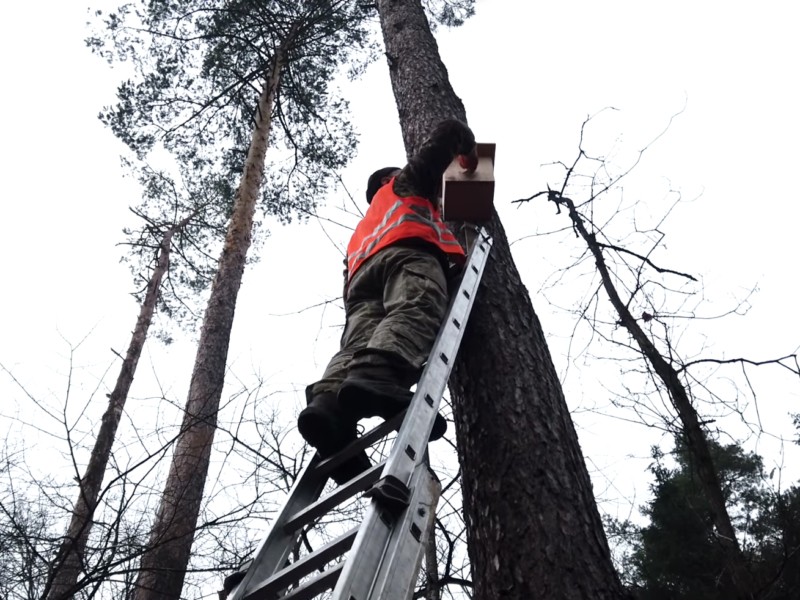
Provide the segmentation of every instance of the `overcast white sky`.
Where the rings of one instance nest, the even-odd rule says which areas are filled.
[[[478,0],[476,16],[461,29],[438,32],[441,52],[479,140],[497,143],[496,203],[512,240],[565,225],[544,202],[518,209],[509,202],[559,182],[559,172],[542,164],[574,159],[579,128],[585,117],[611,105],[620,111],[604,113],[588,136],[591,149],[623,161],[661,131],[674,113],[685,109],[639,167],[628,198],[640,197],[652,214],[662,213],[666,186],[681,190],[687,200],[667,223],[666,266],[703,277],[710,314],[724,310],[757,285],[748,316],[702,330],[711,354],[760,358],[794,352],[800,342],[797,312],[798,194],[794,179],[800,154],[800,88],[797,84],[798,8],[791,2],[686,2]],[[123,350],[136,317],[131,278],[120,260],[121,229],[133,222],[126,208],[137,202],[137,190],[119,168],[120,145],[95,117],[113,99],[119,73],[88,52],[83,42],[88,14],[84,0],[7,4],[0,26],[2,172],[0,238],[4,285],[0,303],[0,360],[38,397],[57,407],[66,387],[67,343],[85,339],[76,356],[75,401],[84,401],[114,359],[109,349]],[[261,262],[245,272],[230,354],[232,372],[245,383],[259,373],[292,411],[301,402],[303,387],[318,376],[337,343],[342,314],[337,305],[282,316],[335,297],[341,289],[341,256],[317,222],[287,228],[268,222],[271,233],[260,252]],[[577,416],[582,445],[595,474],[599,494],[638,502],[645,497],[648,445],[659,438],[642,428],[582,413]],[[401,161],[404,154],[385,62],[379,61],[349,89],[354,121],[362,135],[359,156],[342,176],[356,199],[363,198],[366,176],[376,168]],[[574,320],[548,304],[538,289],[556,269],[566,267],[576,248],[538,236],[514,244],[515,256],[541,319],[560,372],[565,372],[567,340]],[[188,340],[168,348],[149,342],[132,395],[137,398],[156,396],[153,372],[170,398],[183,402],[194,356]],[[28,435],[18,420],[43,422],[36,408],[0,373],[0,434],[15,439]],[[573,409],[605,405],[620,376],[606,365],[607,382],[570,372],[564,387]],[[800,412],[797,382],[766,389],[759,400],[770,426],[787,423],[786,412]],[[573,308],[586,294],[580,281],[557,296]],[[327,224],[326,232],[343,247],[350,232]],[[781,460],[775,443],[760,442],[770,465]],[[333,215],[344,202],[342,194],[329,200]],[[703,338],[686,336],[694,352]],[[113,386],[113,367],[104,385]]]

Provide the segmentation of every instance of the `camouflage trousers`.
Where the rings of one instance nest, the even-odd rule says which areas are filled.
[[[398,373],[401,384],[409,387],[416,382],[427,359],[447,309],[449,299],[447,281],[443,265],[437,256],[425,250],[397,245],[385,248],[367,260],[358,270],[350,281],[345,302],[346,322],[341,341],[341,349],[333,356],[321,379],[306,388],[307,401],[324,392],[337,392],[349,370],[364,367],[389,367]]]

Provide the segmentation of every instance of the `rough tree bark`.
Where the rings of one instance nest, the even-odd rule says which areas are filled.
[[[192,217],[189,216],[168,229],[164,234],[160,243],[156,265],[148,281],[145,295],[133,333],[114,388],[109,397],[108,407],[102,417],[101,424],[88,464],[79,484],[79,493],[67,531],[62,541],[51,569],[49,578],[42,595],[48,600],[65,600],[77,592],[80,573],[84,566],[84,555],[105,472],[122,414],[157,303],[162,280],[169,268],[172,239],[174,234],[186,226]]]
[[[254,128],[224,245],[206,309],[180,433],[147,550],[142,559],[135,594],[135,600],[177,600],[180,596],[199,514],[217,420],[236,301],[251,241],[254,212],[262,181],[264,164],[271,126],[271,117],[285,56],[283,49],[288,43],[277,50],[258,101]]]
[[[576,434],[541,327],[512,258],[503,227],[495,213],[488,227],[495,240],[491,256],[450,382],[454,406],[458,449],[463,473],[464,509],[476,599],[618,599],[626,596],[616,574]],[[379,0],[378,5],[391,78],[407,153],[412,154],[438,120],[452,116],[467,121],[463,104],[453,91],[419,0]]]

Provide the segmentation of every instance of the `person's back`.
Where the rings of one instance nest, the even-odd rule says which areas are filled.
[[[368,180],[367,201],[371,204],[348,244],[347,268],[345,276],[345,300],[346,322],[339,351],[334,355],[320,380],[308,386],[306,392],[308,406],[299,414],[298,427],[303,437],[325,457],[332,455],[354,440],[358,419],[376,416],[388,419],[407,407],[412,397],[409,387],[416,382],[429,353],[447,308],[448,271],[463,266],[464,252],[441,218],[438,205],[442,175],[455,156],[476,154],[472,131],[460,121],[448,120],[439,124],[426,142],[403,169],[388,167],[375,172]],[[363,452],[333,474],[334,480],[342,484],[371,465]],[[431,438],[436,439],[444,434],[446,422],[438,416]]]

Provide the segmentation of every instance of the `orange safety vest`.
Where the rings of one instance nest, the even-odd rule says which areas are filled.
[[[361,265],[370,257],[383,248],[407,239],[418,239],[431,244],[439,248],[456,263],[463,265],[465,261],[465,254],[455,237],[442,220],[439,212],[430,201],[422,197],[399,197],[393,191],[394,178],[376,193],[364,217],[357,226],[348,244],[347,253],[348,279],[351,279]]]

